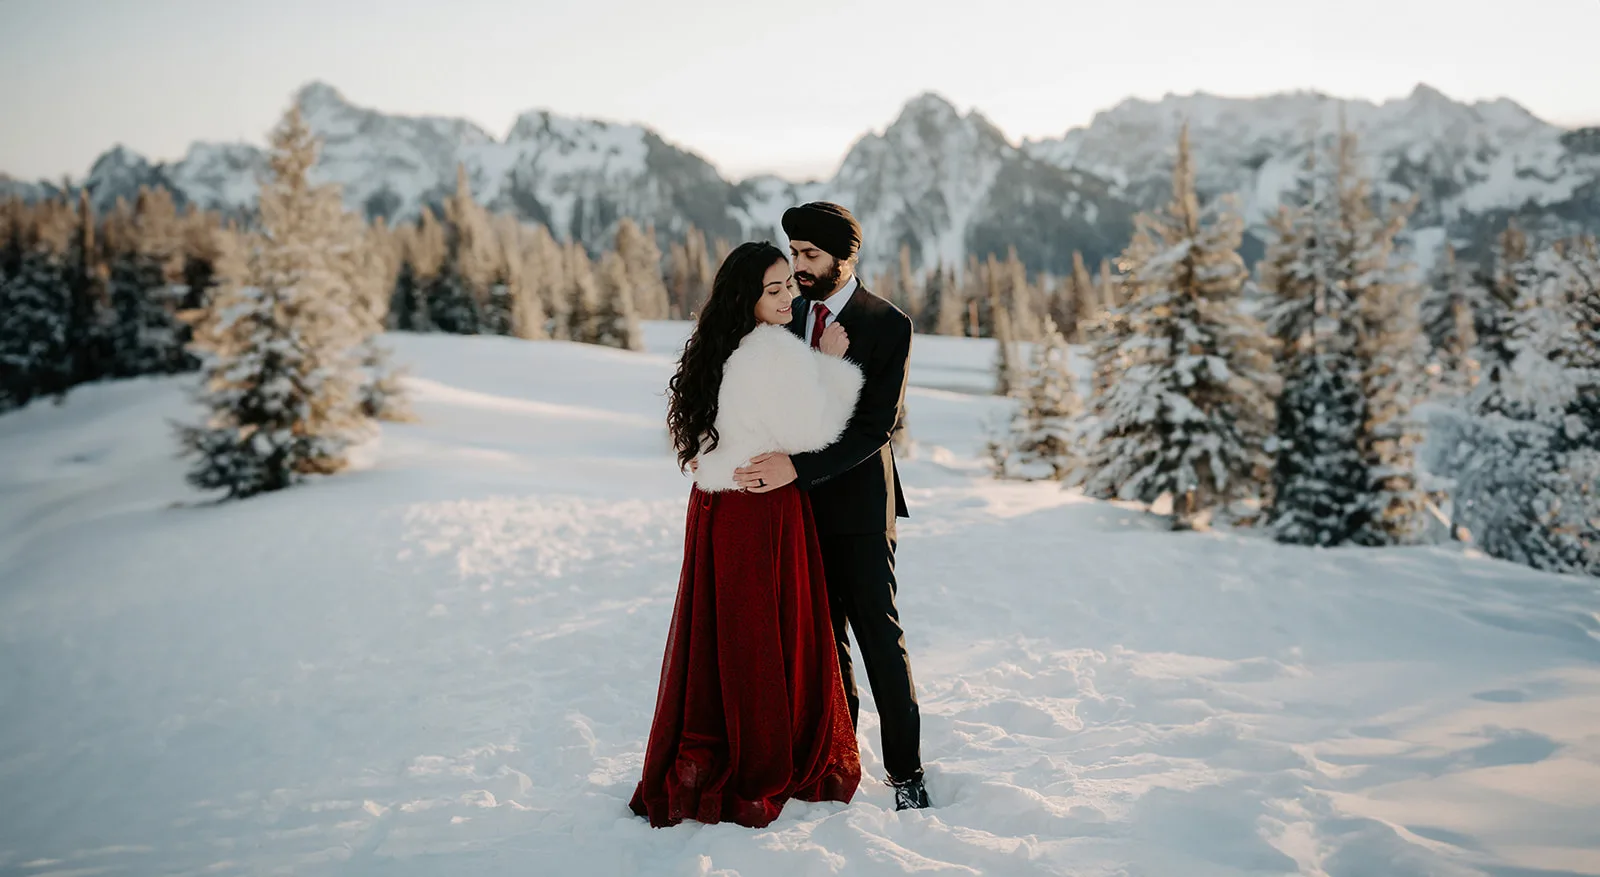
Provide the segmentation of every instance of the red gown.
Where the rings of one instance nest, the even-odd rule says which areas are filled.
[[[629,808],[658,828],[688,820],[762,827],[775,820],[787,799],[849,802],[861,779],[859,755],[839,672],[818,540],[807,495],[792,485],[767,494],[691,491],[684,559],[641,780]]]

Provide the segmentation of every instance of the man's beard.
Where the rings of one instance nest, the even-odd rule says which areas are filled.
[[[837,291],[840,286],[844,264],[842,260],[834,259],[832,270],[822,275],[816,275],[803,271],[796,271],[795,276],[803,295],[810,301],[822,301]]]

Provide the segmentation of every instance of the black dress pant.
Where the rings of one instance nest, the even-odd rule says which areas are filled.
[[[847,631],[853,631],[862,652],[862,660],[880,718],[884,766],[892,781],[904,781],[921,776],[920,739],[920,716],[905,640],[895,603],[897,586],[894,569],[896,542],[894,534],[867,535],[823,535],[820,539],[839,662],[853,726],[858,723],[859,699]]]

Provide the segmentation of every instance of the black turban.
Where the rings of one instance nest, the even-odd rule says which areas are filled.
[[[818,201],[790,208],[782,216],[782,226],[789,239],[809,242],[841,261],[847,261],[856,254],[862,243],[862,228],[849,210],[835,203]]]

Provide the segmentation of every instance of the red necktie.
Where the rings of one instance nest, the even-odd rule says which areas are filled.
[[[830,313],[825,304],[819,303],[814,306],[816,318],[810,343],[810,347],[814,350],[820,349],[820,341]]]

